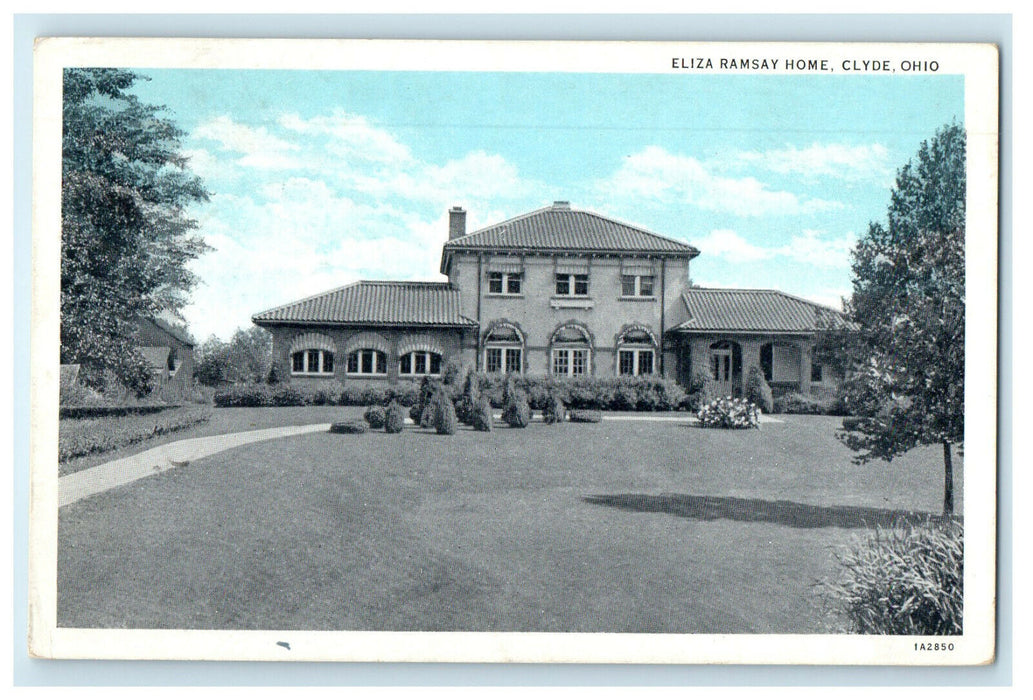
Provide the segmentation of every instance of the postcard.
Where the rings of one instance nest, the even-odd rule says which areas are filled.
[[[936,44],[134,39],[44,38],[35,47],[29,653],[47,658],[607,663],[974,665],[994,660],[996,561],[998,51],[989,44]]]

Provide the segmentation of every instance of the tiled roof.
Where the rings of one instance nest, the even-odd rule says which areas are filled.
[[[687,332],[696,331],[737,331],[742,332],[809,333],[822,328],[852,328],[853,324],[840,312],[828,307],[775,290],[743,289],[720,289],[692,288],[682,294],[689,319],[670,330]]]
[[[588,211],[571,209],[567,203],[558,202],[551,206],[524,214],[446,242],[444,246],[444,255],[452,250],[473,249],[515,249],[538,250],[679,254],[694,257],[699,254],[698,249],[684,242],[662,236],[638,227]]]
[[[460,297],[458,289],[446,283],[391,281],[362,281],[256,314],[251,318],[256,324],[281,323],[323,323],[347,325],[400,325],[423,326],[476,326],[475,322],[460,313]]]

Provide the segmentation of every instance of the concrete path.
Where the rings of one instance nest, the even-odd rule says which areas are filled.
[[[192,461],[226,450],[259,441],[329,430],[329,423],[273,428],[175,441],[136,454],[59,478],[59,508],[84,498],[175,467],[184,466]]]

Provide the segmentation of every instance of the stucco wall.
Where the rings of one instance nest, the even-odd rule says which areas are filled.
[[[594,341],[592,357],[593,373],[597,376],[616,376],[616,341],[619,333],[628,325],[640,325],[648,329],[658,340],[661,336],[661,315],[666,329],[685,320],[685,311],[680,296],[686,287],[689,275],[689,260],[653,260],[656,277],[653,297],[628,299],[621,296],[622,259],[615,257],[597,257],[589,259],[589,297],[564,297],[555,295],[555,259],[551,256],[526,256],[523,260],[522,294],[515,296],[489,294],[487,276],[492,256],[485,254],[479,258],[478,254],[461,254],[454,257],[451,281],[460,288],[464,315],[480,321],[482,333],[494,321],[504,319],[517,325],[525,336],[525,368],[528,373],[545,374],[549,372],[550,338],[557,328],[567,322],[577,323],[587,328]],[[675,377],[675,357],[673,348],[668,348],[662,360],[665,376]],[[658,355],[656,369],[659,374],[661,361]]]

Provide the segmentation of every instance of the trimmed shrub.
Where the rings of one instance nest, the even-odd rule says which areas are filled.
[[[543,421],[547,424],[553,424],[563,422],[566,412],[566,408],[561,400],[555,396],[551,396],[542,410]]]
[[[424,407],[419,420],[419,424],[421,428],[428,429],[435,427],[437,420],[437,407],[433,402],[429,402]]]
[[[370,406],[365,412],[363,416],[370,428],[376,430],[384,428],[386,415],[384,409],[378,406]]]
[[[328,432],[338,434],[361,434],[367,431],[366,425],[358,421],[348,421],[346,422],[338,422],[332,423]]]
[[[152,437],[179,431],[208,421],[213,413],[210,407],[188,406],[173,409],[154,414],[132,414],[98,418],[80,419],[63,419],[59,421],[58,460],[62,462],[90,454],[106,452],[141,442]]]
[[[278,364],[274,362],[271,365],[266,377],[266,383],[269,385],[275,385],[280,383],[280,372],[278,368]]]
[[[457,432],[458,426],[458,422],[454,406],[451,399],[443,392],[438,392],[435,403],[435,419],[434,426],[438,435],[453,435]]]
[[[838,580],[822,582],[822,596],[847,619],[848,632],[857,634],[932,635],[962,635],[963,571],[963,526],[955,520],[922,526],[909,525],[888,529],[878,529],[836,556],[843,571]]]
[[[759,428],[759,411],[755,405],[745,399],[727,398],[728,397],[715,400],[703,407],[698,413],[700,425],[705,428],[740,429]]]
[[[509,394],[508,401],[503,411],[502,419],[511,427],[516,428],[526,428],[530,421],[530,414],[531,410],[525,393],[518,389],[513,389]]]
[[[687,409],[696,412],[720,397],[717,383],[709,373],[697,372],[692,375],[690,382],[690,391],[688,396],[683,403]]]
[[[418,403],[409,408],[409,416],[412,421],[417,425],[421,425],[422,421],[422,414],[425,407],[421,407]]]
[[[601,412],[592,410],[576,409],[569,412],[569,421],[573,423],[598,423],[602,420]]]
[[[473,419],[473,426],[477,431],[486,432],[492,432],[494,424],[493,410],[491,405],[487,398],[482,396],[475,411]]]
[[[384,429],[388,433],[401,433],[404,427],[405,415],[405,409],[397,402],[392,400],[385,413]]]
[[[758,366],[753,366],[748,370],[745,392],[745,398],[766,413],[773,413],[773,398],[771,389],[764,377],[762,370]]]

